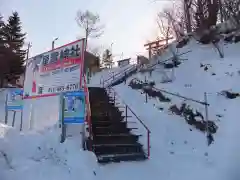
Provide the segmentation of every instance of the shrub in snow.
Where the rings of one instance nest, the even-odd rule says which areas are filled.
[[[199,42],[201,42],[203,44],[210,44],[212,40],[212,35],[209,33],[202,35],[199,40]]]
[[[218,33],[216,29],[217,28],[211,28],[213,29],[203,31],[198,34],[199,38],[198,39],[199,42],[203,44],[218,43],[220,41],[221,37]]]
[[[182,103],[181,107],[179,108],[178,109],[177,105],[172,105],[169,109],[169,111],[173,112],[175,114],[181,116],[183,116],[186,122],[190,125],[203,132],[209,131],[208,132],[208,133],[213,134],[217,132],[218,126],[212,121],[205,121],[203,116],[200,112],[196,111],[194,112],[192,108],[190,108],[190,106],[185,103]],[[213,138],[212,136],[208,138]],[[200,118],[200,120],[197,119]]]
[[[171,107],[170,105],[169,111],[170,111],[175,114],[181,116],[179,115],[183,115],[182,114],[181,110],[176,106],[178,105],[172,105]]]
[[[233,42],[234,35],[233,34],[229,34],[231,35],[225,36],[224,41],[229,43]]]
[[[136,79],[132,79],[129,84],[129,86],[133,89],[142,89],[143,88],[143,84],[140,82],[136,81]]]
[[[188,44],[189,40],[189,38],[187,37],[185,37],[177,43],[176,48],[182,48]]]
[[[133,89],[142,89],[144,93],[148,94],[148,96],[156,98],[160,99],[158,100],[160,101],[165,102],[169,102],[172,100],[162,94],[160,91],[153,89],[154,85],[155,87],[155,83],[154,81],[152,82],[143,82],[137,79],[133,79],[129,84],[129,86]]]
[[[157,98],[160,100],[158,101],[165,102],[169,102],[172,100],[167,97],[163,95],[164,94],[159,91],[155,90],[151,88],[145,88],[143,89],[145,93],[146,93],[151,97]]]
[[[237,43],[240,41],[240,34],[239,34],[235,36],[234,42]]]
[[[225,90],[225,91],[220,92],[220,95],[222,95],[229,99],[234,99],[240,96],[240,94],[238,93],[230,92]]]
[[[176,61],[171,62],[173,63],[164,63],[164,68],[167,69],[171,69],[175,67],[177,67],[182,63],[180,61],[176,60]]]
[[[143,82],[135,78],[131,80],[129,84],[129,86],[133,89],[143,89],[145,87],[151,87],[155,86],[155,82],[154,81],[148,82]]]

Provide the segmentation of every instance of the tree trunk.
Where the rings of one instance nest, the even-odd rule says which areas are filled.
[[[0,76],[0,88],[3,88],[4,83],[4,79],[3,76]]]
[[[222,24],[224,21],[223,9],[223,5],[222,0],[219,0],[219,4],[220,16],[220,20]]]
[[[185,19],[186,25],[187,33],[191,33],[192,31],[191,24],[190,9],[190,0],[184,0],[184,5]]]

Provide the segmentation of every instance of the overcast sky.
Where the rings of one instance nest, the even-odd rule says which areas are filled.
[[[145,50],[143,46],[147,40],[154,40],[157,34],[155,19],[156,21],[156,13],[164,7],[167,2],[152,3],[152,0],[0,0],[0,11],[5,18],[15,10],[19,12],[22,22],[24,30],[27,34],[27,41],[32,42],[32,47],[30,53],[30,57],[51,49],[51,43],[54,38],[58,36],[55,47],[62,45],[75,40],[79,37],[83,36],[82,32],[75,22],[75,19],[77,10],[89,10],[100,15],[101,21],[105,26],[104,34],[99,40],[90,40],[89,44],[93,47],[103,45],[105,48],[109,46],[113,43],[113,53],[116,59],[120,58],[119,55],[123,53],[124,57],[133,57],[137,54],[144,54]]]

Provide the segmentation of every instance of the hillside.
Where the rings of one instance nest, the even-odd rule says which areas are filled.
[[[138,72],[127,78],[126,82],[112,87],[120,97],[119,102],[124,101],[150,129],[150,159],[142,162],[126,162],[104,165],[97,164],[95,154],[81,150],[78,136],[69,137],[64,144],[59,144],[58,113],[58,98],[54,97],[32,100],[24,100],[24,131],[19,134],[19,117],[16,118],[16,126],[12,129],[10,119],[8,125],[0,124],[0,179],[9,180],[22,179],[26,180],[34,178],[43,179],[79,179],[90,180],[95,179],[99,180],[162,179],[171,180],[182,179],[189,180],[216,179],[220,180],[239,179],[238,168],[240,163],[238,154],[240,149],[237,139],[240,134],[237,108],[240,104],[238,96],[240,86],[238,82],[239,76],[240,64],[238,60],[240,44],[225,44],[224,49],[225,58],[220,58],[212,45],[201,45],[192,39],[188,45],[179,50],[178,54],[189,52],[181,56],[181,64],[173,70],[164,68],[161,64],[154,66],[151,72]],[[214,141],[208,144],[206,129],[201,129],[206,118],[204,105],[169,94],[169,92],[199,101],[204,102],[204,93],[207,92],[208,114],[208,121],[215,125],[213,129],[209,128]],[[112,74],[118,74],[131,66],[107,70],[97,73],[91,78],[89,86],[101,86],[100,81],[108,79],[112,82]],[[2,91],[0,98],[1,122],[4,122],[4,99],[6,91]],[[170,49],[164,54],[151,62],[153,65],[158,60],[164,61],[172,56]],[[190,106],[190,114],[183,114],[187,111],[180,112],[183,103]],[[33,124],[30,131],[31,108],[34,108]],[[143,129],[141,140],[142,144],[146,143],[146,133]],[[189,119],[192,111],[196,116],[196,111],[200,112],[193,120]],[[226,98],[228,94],[237,96],[233,99]],[[171,82],[163,83],[167,76]],[[225,93],[221,91],[231,91],[237,94]],[[160,95],[158,89],[164,90]],[[149,93],[146,103],[146,93]]]
[[[122,84],[114,87],[119,94],[133,109],[152,131],[151,138],[151,147],[152,155],[150,161],[159,162],[156,166],[159,171],[165,170],[160,174],[165,174],[164,179],[229,179],[237,177],[238,175],[234,168],[239,166],[237,155],[240,147],[236,139],[240,134],[238,128],[239,125],[237,108],[240,104],[239,98],[231,99],[225,97],[223,91],[227,91],[237,93],[240,91],[240,86],[238,82],[240,65],[238,58],[239,54],[239,44],[228,44],[224,45],[224,50],[225,58],[221,59],[212,45],[199,45],[193,39],[188,45],[179,50],[179,54],[189,51],[192,51],[179,57],[184,59],[179,66],[173,70],[166,69],[161,65],[155,66],[151,74],[150,72],[143,73],[140,72],[128,79],[127,85]],[[206,132],[201,132],[193,125],[189,125],[186,121],[183,116],[175,115],[179,112],[172,112],[168,109],[174,105],[180,108],[182,103],[186,103],[191,109],[199,111],[205,118],[205,108],[203,105],[162,92],[162,94],[165,98],[170,99],[170,102],[162,101],[157,97],[148,98],[148,102],[145,101],[146,98],[143,89],[133,89],[128,85],[134,79],[138,79],[144,83],[146,80],[150,82],[154,81],[156,88],[204,102],[204,93],[206,91],[209,105],[208,110],[209,112],[208,119],[216,125],[217,132],[213,134],[214,141],[208,146],[207,136]],[[169,50],[163,55],[157,59],[162,61],[172,57]],[[173,82],[161,83],[167,74]],[[197,119],[198,123],[202,119],[198,117]]]

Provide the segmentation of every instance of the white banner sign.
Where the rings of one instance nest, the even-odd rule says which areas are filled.
[[[55,94],[61,92],[73,91],[81,89],[80,84],[81,80],[83,71],[84,59],[85,43],[85,39],[82,39],[63,46],[42,54],[34,57],[28,60],[26,67],[24,87],[24,97],[41,96],[46,96],[51,94]]]

